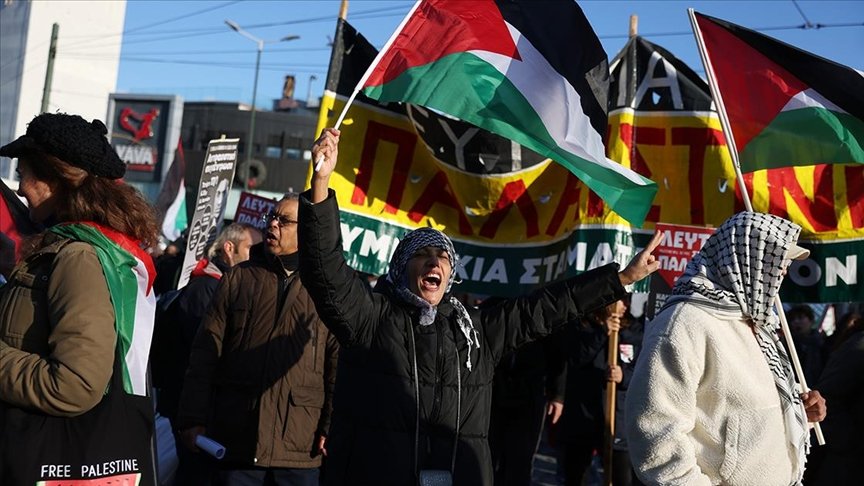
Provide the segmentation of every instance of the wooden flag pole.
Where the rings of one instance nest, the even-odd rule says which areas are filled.
[[[688,12],[698,48],[706,73],[713,99],[716,104],[722,127],[732,159],[745,207],[748,211],[753,211],[751,199],[743,178],[737,149],[722,96],[716,83],[716,78],[705,47],[703,38],[696,19],[694,9],[689,7]],[[807,384],[791,334],[779,294],[775,296],[774,303],[780,322],[782,331],[793,366],[795,372],[803,392],[811,391]],[[814,421],[813,425],[819,445],[825,445],[825,440],[819,423]]]
[[[417,0],[388,40],[377,55],[357,84],[342,110],[333,128],[338,129],[344,120],[348,110],[363,86],[377,66],[396,38],[401,32],[420,4],[423,0]],[[316,161],[315,168],[315,172],[319,171],[324,161],[324,157],[322,156]]]
[[[617,383],[608,379],[606,383],[606,410],[605,419],[606,421],[603,459],[605,482],[603,483],[607,486],[612,486],[613,446],[615,435],[615,419]],[[617,366],[619,333],[618,331],[612,331],[608,337],[607,355],[609,368]]]
[[[604,482],[605,486],[612,486],[613,482],[613,447],[615,435],[615,419],[617,392],[617,383],[607,379],[606,386],[606,401],[604,449],[603,454]],[[618,358],[618,351],[619,331],[611,331],[608,337],[607,353],[608,369],[617,366]],[[633,37],[637,35],[638,29],[638,16],[631,14],[629,25],[629,37]]]

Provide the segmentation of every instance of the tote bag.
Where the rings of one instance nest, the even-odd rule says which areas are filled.
[[[149,397],[127,394],[123,390],[119,358],[115,356],[114,368],[108,392],[94,408],[77,417],[59,417],[11,406],[0,402],[0,484],[13,486],[151,486],[155,485],[151,443],[154,425],[153,405]]]

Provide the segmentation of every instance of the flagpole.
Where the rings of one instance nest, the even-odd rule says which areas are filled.
[[[716,83],[716,79],[693,8],[688,8],[688,13],[702,62],[705,68],[709,86],[714,99],[735,171],[738,183],[746,209],[752,212],[753,208],[749,193],[745,183],[741,169],[738,152],[721,93]],[[782,331],[796,375],[804,393],[811,391],[806,381],[792,337],[780,297],[778,292],[774,299],[774,303],[780,322]],[[819,422],[813,422],[814,429],[819,445],[825,445],[825,440]]]
[[[605,449],[603,452],[604,477],[604,486],[612,486],[613,482],[613,475],[612,471],[613,461],[613,447],[615,435],[615,421],[617,390],[617,382],[610,380],[606,380],[606,408]],[[608,369],[611,369],[618,365],[618,354],[619,330],[609,332],[607,347],[607,353]]]
[[[363,86],[405,26],[423,0],[417,0],[377,55],[357,84],[342,110],[333,128],[339,129],[346,115],[348,110]],[[323,155],[317,159],[315,167],[315,172],[319,171],[324,161]]]

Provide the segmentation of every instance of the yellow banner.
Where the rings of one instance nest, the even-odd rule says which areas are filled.
[[[361,103],[354,103],[342,128],[340,160],[331,183],[343,210],[405,227],[433,226],[462,241],[483,244],[535,244],[561,239],[579,225],[629,226],[565,168],[549,160],[518,171],[492,175],[472,174],[435,158],[407,117]],[[635,113],[631,110],[619,110],[609,116],[608,156],[658,183],[659,191],[644,226],[650,230],[655,223],[716,226],[745,206],[735,194],[736,178],[716,113]],[[864,166],[823,165],[762,171],[745,175],[755,209],[787,217],[804,227],[803,240],[828,240],[864,237],[864,183],[853,183],[864,178]],[[319,127],[334,123],[345,101],[326,92]]]

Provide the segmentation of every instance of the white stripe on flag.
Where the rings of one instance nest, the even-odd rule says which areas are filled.
[[[180,235],[182,231],[176,227],[177,216],[184,203],[186,194],[185,187],[185,180],[181,179],[177,194],[174,200],[166,211],[161,230],[164,237],[171,241],[176,240]]]
[[[508,28],[520,54],[521,60],[487,51],[469,51],[473,54],[487,62],[505,76],[523,95],[543,122],[549,134],[558,144],[560,148],[581,158],[622,175],[632,182],[642,186],[650,184],[634,172],[605,157],[605,145],[600,135],[591,124],[589,119],[582,110],[581,97],[568,81],[554,69],[540,52],[514,27],[508,23]]]
[[[831,111],[841,113],[848,113],[835,104],[825,98],[814,89],[810,88],[798,93],[790,99],[780,112],[806,108],[824,108]]]
[[[148,286],[148,276],[145,264],[136,258],[137,266],[133,269],[137,280],[135,318],[130,346],[125,357],[125,361],[130,379],[133,394],[144,396],[148,395],[146,376],[154,324],[156,302],[154,293],[151,288],[149,295],[146,294]]]

